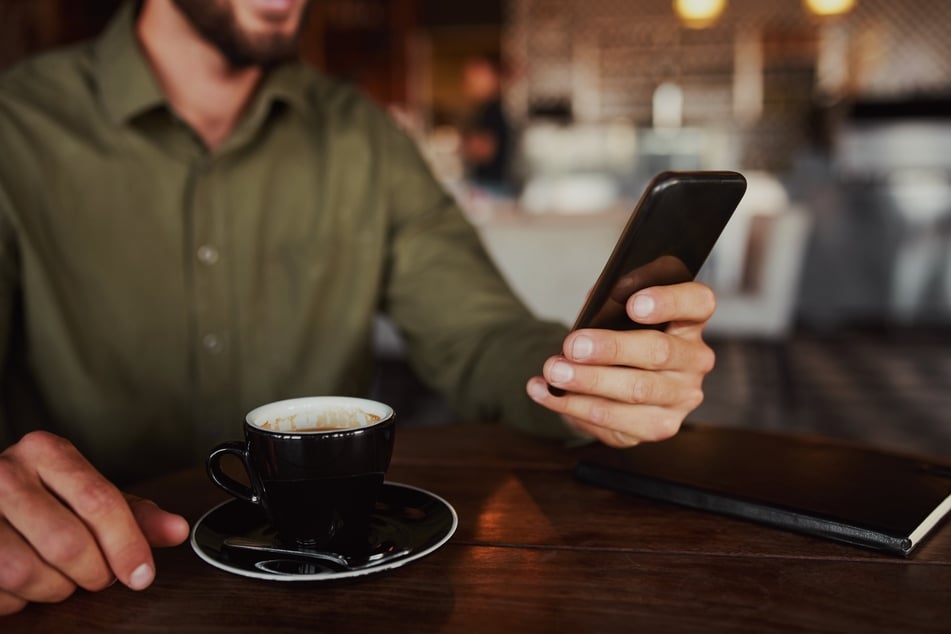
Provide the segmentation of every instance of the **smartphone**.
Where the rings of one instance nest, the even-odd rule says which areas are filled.
[[[746,180],[740,173],[729,171],[669,171],[656,175],[648,185],[628,220],[614,249],[580,312],[571,330],[583,328],[601,328],[617,330],[648,328],[662,329],[665,325],[643,325],[633,321],[627,315],[626,304],[631,295],[645,288],[686,282],[694,279],[746,191]],[[549,386],[553,394],[560,395],[565,391]]]

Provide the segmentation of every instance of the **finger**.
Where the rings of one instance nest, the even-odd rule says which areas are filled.
[[[90,465],[72,445],[63,439],[49,434],[36,434],[34,439],[24,451],[32,454],[30,464],[38,465],[37,471],[45,486],[63,500],[83,522],[93,536],[114,575],[124,584],[134,590],[145,589],[154,578],[154,565],[150,548],[122,494]],[[59,557],[51,562],[72,577],[71,571],[81,574],[72,563]],[[35,434],[30,434],[20,441],[19,446]],[[90,556],[85,554],[83,560]]]
[[[628,315],[635,321],[644,324],[660,324],[669,322],[702,324],[709,320],[716,307],[716,299],[712,289],[702,283],[694,282],[648,288],[633,295],[627,302]]]
[[[7,522],[0,519],[0,592],[4,592],[29,602],[58,602],[64,600],[74,592],[76,586],[60,572],[44,561],[22,537]]]
[[[610,366],[591,366],[572,363],[560,357],[554,357],[547,361],[543,370],[544,376],[552,386],[575,393],[596,396],[625,403],[674,407],[691,410],[699,406],[703,398],[700,380],[685,380],[677,373],[649,371]]]
[[[141,530],[150,545],[154,547],[167,547],[179,545],[188,538],[189,528],[187,521],[179,515],[173,514],[163,510],[153,501],[129,494],[124,494],[126,499]]]
[[[668,333],[648,329],[631,331],[589,330],[579,330],[569,334],[564,343],[564,353],[568,360],[588,365],[619,366],[649,370],[687,371],[705,374],[711,370],[715,361],[714,352],[699,338],[694,339],[674,336]]]
[[[549,393],[545,379],[541,377],[534,377],[527,383],[527,391],[530,397],[542,406],[575,420],[579,429],[609,444],[616,444],[621,440],[628,444],[643,441],[655,441],[672,437],[678,430],[686,413],[676,409],[647,405],[633,405],[589,395],[570,393],[556,397]]]
[[[620,448],[626,448],[638,445],[642,440],[622,431],[600,427],[586,423],[582,421],[575,422],[575,427],[579,432],[590,436],[608,446]]]
[[[10,525],[42,559],[81,587],[91,590],[103,589],[111,582],[113,575],[96,542],[86,525],[39,481],[37,474],[24,469],[21,464],[30,465],[30,469],[41,460],[34,455],[46,448],[46,439],[31,434],[23,438],[9,453],[0,456],[0,511]],[[10,454],[24,454],[24,462],[13,458]]]
[[[0,616],[13,614],[22,610],[29,603],[25,600],[12,594],[0,590]]]

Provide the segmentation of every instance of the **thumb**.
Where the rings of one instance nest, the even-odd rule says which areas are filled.
[[[189,527],[187,522],[182,516],[168,512],[162,509],[153,501],[129,494],[124,495],[143,534],[152,547],[166,547],[178,545],[187,539],[189,532]]]

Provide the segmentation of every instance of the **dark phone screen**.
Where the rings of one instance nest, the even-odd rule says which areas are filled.
[[[632,321],[626,314],[626,302],[632,294],[647,287],[680,283],[694,279],[746,190],[746,180],[740,173],[725,171],[662,172],[652,180],[632,214],[614,250],[576,322],[574,329],[591,327],[619,330],[628,330],[645,327]]]

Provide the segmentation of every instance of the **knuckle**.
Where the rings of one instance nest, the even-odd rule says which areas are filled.
[[[4,596],[24,597],[31,600],[51,603],[63,601],[74,593],[76,586],[60,574],[49,570],[36,556],[31,556],[21,553],[14,556],[8,556],[0,560],[0,606]],[[0,613],[4,608],[0,607]]]
[[[74,451],[73,445],[67,440],[54,434],[44,431],[32,431],[23,436],[17,444],[19,450],[28,456],[48,456],[66,452]]]
[[[605,352],[606,359],[611,362],[617,362],[625,357],[626,351],[625,346],[621,337],[611,337],[602,345]]]
[[[588,408],[586,418],[591,423],[598,426],[607,426],[610,422],[610,414],[608,408],[600,402],[593,402]]]
[[[715,368],[716,362],[716,355],[712,348],[705,344],[704,343],[700,352],[699,351],[698,368],[702,374],[708,374]]]
[[[621,448],[631,447],[636,445],[640,442],[636,438],[625,432],[618,430],[611,430],[606,441],[606,443],[614,447]]]
[[[630,397],[632,404],[642,404],[650,402],[654,392],[654,388],[650,381],[644,378],[638,378],[632,383]]]
[[[44,544],[40,549],[46,559],[51,565],[64,570],[71,570],[72,582],[63,577],[62,584],[54,589],[50,588],[44,601],[53,602],[63,600],[72,594],[78,585],[89,591],[97,591],[105,589],[113,580],[112,574],[105,562],[100,561],[101,555],[98,549],[80,534],[72,533],[60,534],[55,542],[51,541]],[[94,553],[89,551],[95,547]]]
[[[18,594],[32,582],[36,575],[36,561],[28,557],[27,556],[8,556],[0,559],[0,590]]]
[[[51,533],[36,545],[47,560],[58,567],[77,561],[83,554],[88,545],[87,541],[78,531],[68,530],[60,530]]]
[[[698,408],[703,403],[705,395],[702,389],[696,388],[690,392],[686,400],[686,405],[690,412]]]
[[[604,376],[599,371],[588,371],[587,368],[582,367],[577,369],[575,374],[576,380],[585,391],[589,393],[598,393],[602,388]]]
[[[124,502],[121,496],[115,488],[107,482],[92,481],[81,486],[77,495],[72,503],[77,513],[81,516],[88,519],[96,519],[110,514],[120,507]]]
[[[672,349],[670,337],[662,333],[656,332],[652,337],[649,346],[649,358],[654,367],[661,367],[665,366],[669,363],[672,353]]]
[[[650,439],[653,441],[659,441],[668,439],[674,436],[679,430],[682,420],[680,417],[672,415],[666,415],[658,419],[653,427]]]

